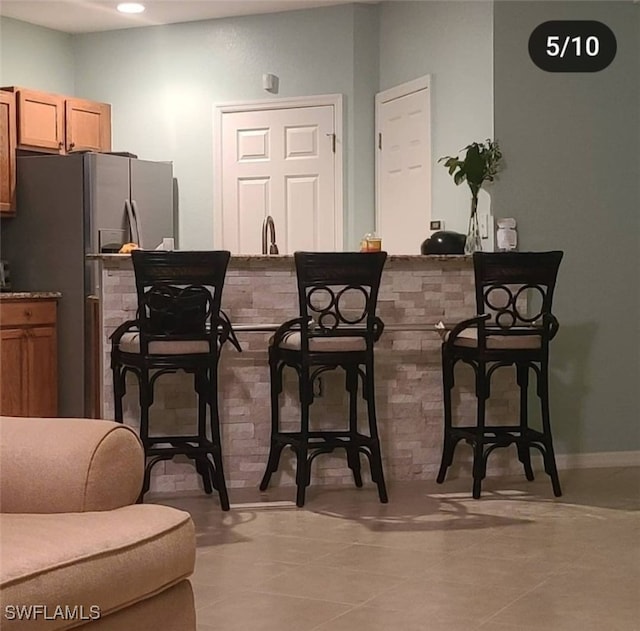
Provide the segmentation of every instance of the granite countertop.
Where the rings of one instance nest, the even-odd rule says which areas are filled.
[[[471,260],[471,255],[423,255],[419,254],[397,255],[392,254],[387,256],[389,261],[448,261]],[[293,261],[293,255],[232,255],[230,260],[238,262],[261,262],[270,261],[275,263]],[[126,260],[131,258],[131,254],[115,254],[89,254],[85,256],[89,260],[94,260],[113,261]]]
[[[426,269],[448,269],[455,270],[471,268],[472,262],[472,255],[426,255],[417,254],[413,255],[389,255],[384,268],[393,271],[412,271]],[[241,270],[250,272],[255,271],[292,271],[294,267],[294,255],[232,255],[229,264],[229,270],[236,271]],[[131,254],[87,254],[86,259],[96,261],[104,270],[132,270]]]
[[[44,291],[30,291],[16,292],[10,291],[8,292],[0,292],[0,300],[28,300],[51,299],[59,299],[63,296],[60,292]]]

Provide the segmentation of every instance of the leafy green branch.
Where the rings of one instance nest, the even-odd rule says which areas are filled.
[[[476,212],[479,192],[485,181],[492,182],[502,166],[502,154],[498,142],[488,139],[483,143],[473,142],[464,149],[465,153],[464,160],[457,156],[447,156],[440,158],[438,162],[444,162],[445,167],[453,177],[456,185],[466,181],[470,189],[472,197],[472,217]]]

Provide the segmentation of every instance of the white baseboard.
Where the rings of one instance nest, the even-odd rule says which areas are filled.
[[[627,467],[640,466],[640,451],[617,451],[615,452],[579,453],[573,454],[556,454],[556,461],[558,469],[564,470],[569,469],[595,468],[616,467]]]
[[[556,463],[558,470],[618,467],[640,467],[640,451],[621,451],[619,452],[607,452],[564,454],[556,454]],[[522,475],[522,466],[515,454],[515,450],[511,448],[503,450],[496,450],[489,459],[487,465],[487,476],[494,477],[517,475]],[[468,450],[459,450],[454,459],[453,468],[457,475],[465,476],[471,474],[472,457]],[[536,474],[544,471],[544,464],[540,452],[536,449],[531,449],[531,460],[533,469]],[[433,472],[437,471],[434,467]]]

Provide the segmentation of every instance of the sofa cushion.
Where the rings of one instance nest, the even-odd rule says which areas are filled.
[[[193,571],[195,559],[195,535],[193,523],[188,513],[162,505],[138,504],[109,511],[53,514],[0,514],[2,541],[0,549],[0,610],[4,612],[7,605],[46,605],[48,613],[54,612],[57,605],[81,606],[86,615],[90,615],[92,606],[98,607],[102,617],[153,595],[189,576]],[[11,629],[67,629],[77,625],[78,620],[46,620],[40,616],[38,625],[34,620],[12,621]]]
[[[0,509],[2,513],[53,513],[108,510],[131,504],[136,501],[142,487],[144,471],[144,449],[136,433],[128,426],[108,420],[65,418],[2,417],[0,419]]]

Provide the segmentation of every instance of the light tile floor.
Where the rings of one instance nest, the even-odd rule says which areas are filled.
[[[564,497],[554,499],[548,477],[540,473],[533,483],[520,478],[486,479],[481,500],[470,498],[470,479],[459,479],[440,485],[430,482],[389,484],[390,503],[380,505],[374,487],[330,489],[310,486],[305,507],[298,510],[293,504],[295,492],[291,487],[271,489],[267,492],[231,489],[232,510],[223,514],[215,495],[154,499],[190,511],[196,524],[198,544],[196,570],[192,578],[198,618],[198,631],[471,631],[476,629],[502,631],[640,631],[640,468],[619,468],[561,471]]]

